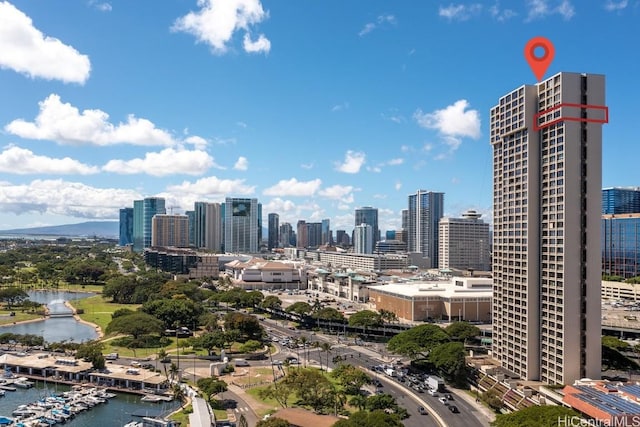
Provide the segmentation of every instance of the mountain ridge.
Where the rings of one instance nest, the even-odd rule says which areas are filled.
[[[12,229],[4,230],[0,230],[0,234],[17,235],[49,235],[75,237],[91,237],[95,236],[99,237],[116,238],[119,236],[119,221],[87,221],[81,223],[56,225],[54,226],[46,226]]]

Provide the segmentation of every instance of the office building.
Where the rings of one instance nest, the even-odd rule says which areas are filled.
[[[143,200],[135,200],[133,210],[133,252],[142,252],[144,249],[144,204]]]
[[[185,215],[188,217],[189,223],[189,246],[194,246],[195,248],[195,211],[193,210],[187,210],[189,211],[185,211]]]
[[[151,197],[143,199],[143,240],[144,248],[152,247],[152,218],[157,214],[166,214],[165,203],[165,199],[157,197]]]
[[[268,213],[268,249],[271,250],[280,247],[279,240],[279,215],[276,213]]]
[[[640,213],[640,187],[628,187],[626,188],[618,187],[616,188],[604,188],[602,191],[602,214],[617,214]]]
[[[493,193],[494,215],[493,244],[493,331],[492,354],[502,367],[524,379],[553,384],[570,384],[581,378],[599,378],[601,374],[601,263],[600,221],[602,209],[601,185],[602,155],[602,123],[606,122],[604,76],[572,73],[560,73],[535,85],[522,86],[504,95],[490,112],[490,141],[493,148]]]
[[[601,226],[602,252],[602,274],[609,276],[618,276],[625,279],[640,276],[640,213],[628,213],[630,214],[602,215]]]
[[[119,245],[122,246],[133,245],[133,236],[134,208],[122,208],[119,212]]]
[[[185,248],[189,246],[189,226],[188,217],[184,215],[157,214],[152,217],[152,234],[151,247],[170,247]]]
[[[295,234],[292,227],[290,223],[286,222],[280,225],[280,233],[279,240],[282,247],[286,247],[295,246]]]
[[[226,252],[235,253],[257,253],[259,248],[259,241],[258,239],[261,234],[258,230],[258,203],[256,198],[226,198],[225,205],[225,234],[224,243]]]
[[[444,206],[444,193],[421,190],[417,190],[416,194],[409,195],[408,199],[407,222],[407,236],[408,252],[414,252],[421,253],[424,258],[428,258],[428,265],[432,268],[437,268],[439,262],[438,255],[438,244],[439,222],[443,216]]]
[[[336,233],[336,243],[337,245],[346,246],[350,246],[350,240],[349,236],[346,232],[345,230],[337,230]]]
[[[296,230],[296,237],[297,235],[296,246],[298,248],[306,248],[308,245],[308,230],[307,225],[305,220],[298,220]]]
[[[490,271],[490,237],[489,224],[481,220],[481,215],[472,209],[462,214],[462,218],[442,218],[439,223],[439,269],[471,270],[476,271]]]
[[[307,229],[307,247],[314,248],[319,247],[322,243],[322,223],[306,223]]]
[[[355,209],[355,219],[354,228],[362,224],[367,224],[372,227],[373,239],[373,246],[380,238],[380,233],[378,225],[378,209],[371,207],[363,207]]]
[[[373,252],[374,244],[373,227],[369,224],[362,223],[364,224],[357,225],[354,229],[354,240],[353,238],[354,253],[359,254],[372,254]]]
[[[330,226],[330,219],[323,219],[321,223],[322,225],[322,232],[321,245],[330,245],[333,243],[332,238],[332,234]]]
[[[199,249],[204,249],[218,253],[222,251],[223,230],[222,225],[222,209],[220,203],[199,202],[195,202],[194,207],[195,214],[194,235],[194,246]]]

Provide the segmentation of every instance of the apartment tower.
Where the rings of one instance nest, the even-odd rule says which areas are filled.
[[[257,253],[259,248],[259,240],[261,233],[258,229],[260,216],[258,203],[256,198],[226,198],[225,202],[224,239],[225,251],[233,253]]]
[[[501,97],[490,113],[490,139],[493,149],[493,193],[494,215],[493,248],[493,356],[503,367],[526,380],[536,380],[551,384],[571,384],[579,378],[601,378],[600,242],[602,146],[602,123],[606,122],[604,75],[560,73],[538,84],[522,86]]]
[[[269,250],[280,247],[279,240],[279,215],[276,213],[268,213],[268,248]]]
[[[176,247],[183,248],[189,246],[189,225],[188,216],[184,215],[160,214],[155,214],[152,219],[152,238],[151,247]]]
[[[407,222],[407,236],[408,252],[414,252],[421,253],[423,257],[429,258],[429,268],[437,268],[439,263],[438,248],[439,221],[443,217],[444,205],[444,193],[420,190],[415,194],[409,195],[408,199]]]
[[[468,210],[460,218],[446,217],[441,219],[439,223],[439,270],[448,269],[486,271],[490,271],[490,237],[489,224],[480,219],[482,215],[473,210]]]

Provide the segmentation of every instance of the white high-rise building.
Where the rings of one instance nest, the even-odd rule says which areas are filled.
[[[220,203],[195,202],[194,207],[195,224],[194,225],[194,244],[197,248],[210,250],[216,252],[221,251],[223,237],[222,222],[222,209]]]
[[[359,254],[372,254],[374,246],[374,234],[373,227],[369,224],[362,223],[362,224],[355,226],[354,231],[353,243],[354,247],[354,253]]]
[[[439,227],[439,221],[443,217],[444,207],[444,193],[422,190],[418,190],[416,193],[408,196],[407,225],[407,235],[408,251],[420,253],[424,257],[429,259],[428,267],[437,268],[439,263],[438,253]]]
[[[482,215],[472,209],[462,214],[462,218],[442,218],[439,223],[439,269],[449,269],[483,271],[490,271],[490,237],[489,224],[480,219]]]
[[[600,287],[601,275],[600,242],[602,147],[602,123],[606,122],[604,75],[560,73],[538,84],[522,86],[501,97],[490,113],[490,139],[493,149],[493,200],[494,206],[493,261],[494,292],[493,301],[493,355],[503,367],[526,380],[537,380],[552,384],[571,384],[579,378],[601,378],[601,306]]]

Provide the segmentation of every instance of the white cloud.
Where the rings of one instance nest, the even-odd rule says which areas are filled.
[[[518,14],[514,10],[506,8],[501,10],[498,0],[494,5],[489,8],[490,13],[493,18],[500,22],[506,21],[516,16]]]
[[[373,197],[375,199],[386,199],[387,197],[387,195],[383,194],[374,194]]]
[[[400,165],[401,165],[404,163],[404,159],[402,158],[395,158],[388,161],[387,164],[391,166]]]
[[[367,23],[363,28],[358,34],[359,36],[363,36],[382,26],[389,24],[396,25],[397,21],[394,15],[379,15],[374,22]]]
[[[413,151],[413,147],[406,145],[402,145],[400,148],[402,152],[408,152]]]
[[[295,177],[288,180],[281,180],[275,185],[264,190],[262,194],[269,196],[312,196],[319,188],[322,182],[320,179],[317,179],[309,181],[298,181]]]
[[[354,187],[350,186],[334,185],[323,189],[319,193],[319,195],[326,198],[334,200],[338,200],[344,203],[353,203],[354,199],[353,195]]]
[[[284,213],[285,215],[289,213],[296,212],[296,204],[292,201],[288,200],[284,200],[277,197],[272,199],[267,203],[263,205],[263,212],[276,212],[282,215]],[[280,222],[283,223],[282,219]]]
[[[62,103],[58,94],[51,94],[43,101],[39,102],[40,111],[34,122],[29,122],[22,119],[15,120],[5,126],[5,131],[23,138],[39,140],[52,140],[62,144],[106,146],[125,143],[146,146],[171,146],[181,143],[168,132],[157,128],[150,120],[129,116],[126,123],[113,124],[108,121],[110,115],[100,110],[85,110],[81,112],[75,107],[68,103]],[[194,141],[201,145],[202,138],[191,136],[185,142]]]
[[[175,31],[185,32],[196,37],[197,42],[208,44],[216,54],[225,54],[229,48],[228,44],[236,31],[242,30],[245,32],[243,44],[245,51],[250,53],[261,52],[269,53],[270,47],[270,42],[263,34],[259,34],[256,40],[252,42],[250,34],[251,27],[268,18],[268,13],[264,11],[260,0],[198,0],[199,11],[190,13],[177,19],[171,29]]]
[[[347,102],[342,102],[344,103],[334,105],[331,109],[332,112],[335,112],[348,109],[349,107],[349,103]]]
[[[422,150],[426,152],[430,152],[433,148],[433,144],[429,143],[425,143],[423,147],[422,146]]]
[[[97,167],[84,164],[68,157],[62,158],[53,158],[39,155],[35,155],[32,151],[15,146],[10,146],[0,153],[0,172],[23,175],[28,174],[77,174],[84,175],[93,174],[100,171]]]
[[[137,191],[112,188],[100,188],[88,186],[82,183],[59,180],[37,180],[24,184],[18,184],[4,183],[0,188],[0,211],[18,214],[36,213],[96,219],[118,219],[118,208],[132,205],[133,200],[143,198]]]
[[[613,0],[608,0],[605,4],[604,8],[608,11],[618,11],[624,9],[628,6],[628,0],[621,0],[617,2]]]
[[[96,9],[102,12],[110,12],[112,11],[112,7],[110,3],[104,2],[99,2],[95,0],[90,0],[88,4],[92,6]]]
[[[402,187],[402,183],[399,181],[397,181],[394,186],[395,190],[399,191]]]
[[[212,167],[216,166],[213,159],[206,151],[198,150],[187,150],[181,149],[167,148],[159,152],[154,152],[146,153],[144,158],[137,158],[129,160],[121,160],[117,159],[111,160],[102,167],[104,171],[121,174],[135,174],[144,173],[153,176],[163,176],[179,174],[196,175],[201,175],[205,173]]]
[[[233,169],[242,171],[246,171],[248,168],[248,161],[246,157],[240,156],[234,165]]]
[[[242,121],[238,121],[237,123],[236,121],[236,125],[243,128],[247,128],[248,127],[247,123],[246,123]]]
[[[382,169],[379,165],[377,166],[371,166],[366,168],[368,172],[369,171],[375,173],[379,173],[383,170]]]
[[[167,192],[178,194],[184,194],[197,197],[220,196],[223,198],[228,195],[236,194],[241,195],[252,195],[255,191],[255,186],[247,186],[244,179],[228,180],[230,179],[220,179],[214,176],[209,177],[201,178],[194,182],[184,181],[182,184],[167,186]]]
[[[549,6],[550,0],[528,0],[527,4],[528,12],[526,20],[528,22],[536,19],[543,18],[549,15],[558,14],[562,16],[566,20],[571,19],[575,13],[575,9],[569,0],[554,1],[555,6]]]
[[[337,207],[340,210],[352,210],[351,205],[347,204],[339,203]]]
[[[271,46],[271,42],[262,34],[260,34],[257,40],[253,41],[248,33],[246,33],[243,40],[243,46],[246,52],[251,53],[262,53],[260,52],[269,53]]]
[[[476,4],[466,5],[460,4],[456,5],[452,4],[446,7],[439,6],[439,16],[449,19],[451,21],[455,20],[460,21],[464,21],[470,19],[473,15],[477,15],[482,9],[482,4]]]
[[[314,166],[314,164],[313,163],[309,163],[307,164],[302,164],[299,166],[303,169],[309,170],[313,168]]]
[[[0,68],[13,70],[32,78],[41,78],[47,80],[60,80],[66,83],[77,83],[84,84],[89,77],[91,69],[89,57],[80,53],[74,48],[65,44],[56,38],[44,35],[41,31],[34,27],[31,18],[7,1],[2,1],[0,5]]]
[[[194,148],[202,150],[206,148],[208,144],[207,140],[199,136],[189,136],[184,139],[185,144],[193,145]]]
[[[480,120],[478,110],[467,110],[469,103],[465,99],[459,100],[443,109],[437,110],[431,113],[424,113],[419,109],[414,113],[414,117],[420,126],[429,129],[435,129],[445,136],[460,137],[469,137],[476,139],[480,137]]]
[[[345,159],[343,163],[337,162],[335,164],[336,170],[341,171],[339,172],[354,174],[359,172],[366,160],[366,155],[362,152],[357,152],[350,150],[348,150],[345,155]]]

